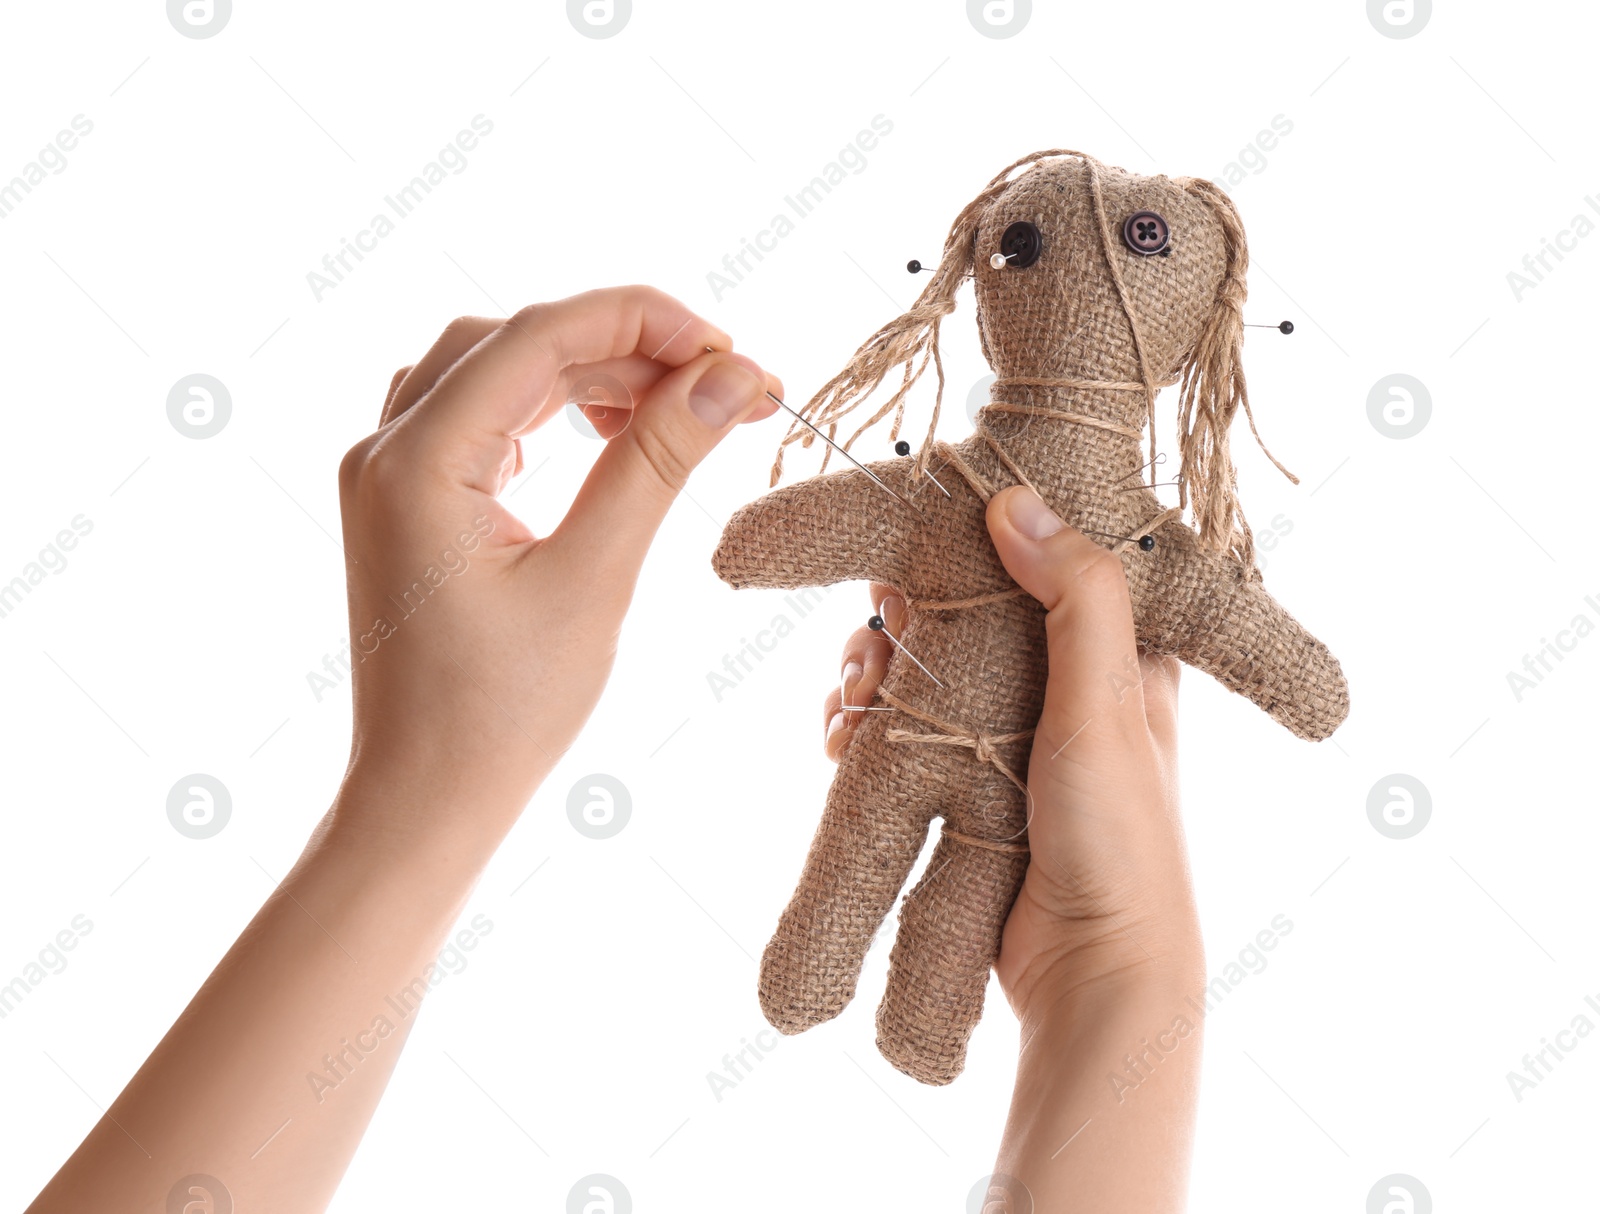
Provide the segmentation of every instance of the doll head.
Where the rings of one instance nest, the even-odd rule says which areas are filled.
[[[1207,182],[1135,175],[1079,158],[1039,160],[996,193],[973,219],[969,272],[973,272],[980,333],[986,356],[997,376],[1143,382],[1146,376],[1158,385],[1178,377],[1208,323],[1226,325],[1244,299],[1245,242],[1230,202]],[[991,261],[996,255],[1006,259],[999,269]]]
[[[804,408],[807,417],[834,438],[839,420],[876,389],[895,367],[904,368],[900,386],[842,445],[847,449],[863,431],[892,414],[892,438],[903,421],[906,395],[931,363],[939,380],[934,410],[916,465],[920,474],[931,452],[944,385],[938,331],[964,281],[974,281],[983,350],[998,377],[1141,384],[1144,391],[1128,394],[1131,424],[1153,423],[1158,388],[1181,380],[1179,502],[1191,508],[1200,545],[1215,552],[1231,551],[1253,566],[1250,532],[1238,505],[1227,435],[1237,410],[1250,408],[1240,356],[1248,256],[1243,226],[1228,196],[1206,179],[1138,175],[1104,165],[1084,153],[1059,149],[1031,154],[1002,170],[956,217],[931,280],[910,310],[878,330]],[[780,446],[771,482],[781,475],[783,447],[796,440],[809,447],[813,435],[796,422]]]

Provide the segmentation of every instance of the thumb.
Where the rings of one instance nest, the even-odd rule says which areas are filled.
[[[781,385],[746,356],[721,351],[703,355],[664,375],[634,406],[627,427],[609,439],[561,523],[545,542],[550,549],[564,550],[599,575],[635,575],[660,524],[693,470],[735,425],[762,408],[769,383],[781,390]]]
[[[1017,485],[997,493],[987,505],[987,524],[998,555],[1015,581],[1045,606],[1049,669],[1045,703],[1034,744],[1052,754],[1081,731],[1092,734],[1145,729],[1140,666],[1127,582],[1120,558],[1066,524],[1031,490]]]

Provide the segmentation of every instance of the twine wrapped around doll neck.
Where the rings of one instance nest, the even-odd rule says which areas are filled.
[[[1255,568],[1253,537],[1238,501],[1236,475],[1228,444],[1229,426],[1242,406],[1254,438],[1270,461],[1295,484],[1299,480],[1264,446],[1251,411],[1239,356],[1243,337],[1242,307],[1248,258],[1242,224],[1228,196],[1208,180],[1193,178],[1174,179],[1187,193],[1206,204],[1220,222],[1226,254],[1226,270],[1209,315],[1179,378],[1157,377],[1147,354],[1145,338],[1125,283],[1101,189],[1102,164],[1088,153],[1056,148],[1022,157],[1003,169],[962,210],[951,227],[933,277],[907,312],[879,328],[801,410],[806,419],[836,440],[840,420],[863,402],[897,365],[904,368],[899,388],[840,445],[847,451],[861,434],[892,414],[891,441],[900,435],[907,394],[932,364],[938,382],[929,427],[914,459],[913,475],[924,475],[932,451],[945,383],[939,344],[941,321],[954,310],[959,285],[974,274],[974,242],[986,208],[1010,186],[1015,170],[1057,157],[1074,157],[1084,162],[1091,201],[1104,257],[1130,329],[1140,375],[1139,381],[1009,379],[1005,382],[1083,389],[1138,391],[1145,395],[1146,432],[1152,461],[1156,458],[1155,403],[1159,388],[1181,381],[1178,482],[1180,507],[1190,506],[1201,548],[1230,552],[1248,568]],[[796,420],[781,441],[770,473],[772,486],[780,479],[785,448],[796,440],[809,449],[815,434]],[[1057,411],[1060,418],[1127,432],[1130,428]],[[819,471],[826,471],[831,450],[825,454]]]

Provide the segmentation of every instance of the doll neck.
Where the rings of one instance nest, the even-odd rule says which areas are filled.
[[[1116,433],[1115,427],[1142,432],[1147,420],[1147,398],[1142,388],[1112,387],[1078,387],[1049,382],[1041,383],[1018,382],[1002,377],[992,386],[990,394],[991,403],[1005,403],[1037,411],[1032,420],[1044,420],[1050,412],[1092,419],[1106,424],[1107,433]],[[1081,383],[1099,383],[1104,377],[1071,375],[1064,378]],[[1111,382],[1133,384],[1138,377],[1133,376]],[[993,410],[998,416],[1003,410]]]
[[[990,405],[981,410],[978,424],[1033,476],[1058,488],[1080,478],[1088,468],[1098,469],[1102,475],[1132,473],[1149,457],[1141,451],[1147,403],[1144,392],[1104,388],[1084,389],[1000,383],[992,389]],[[1138,478],[1129,475],[1128,484],[1136,484]]]

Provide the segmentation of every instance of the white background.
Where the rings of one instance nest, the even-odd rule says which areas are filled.
[[[1519,302],[1506,277],[1598,196],[1590,9],[1443,4],[1414,38],[1380,36],[1360,3],[1041,5],[1015,37],[980,37],[960,3],[638,4],[615,38],[580,37],[559,3],[415,6],[240,3],[216,37],[185,39],[146,2],[11,6],[0,52],[0,180],[8,180],[80,112],[94,129],[0,224],[0,308],[9,368],[0,498],[0,582],[17,575],[79,513],[94,530],[0,625],[6,780],[0,875],[0,984],[81,913],[94,930],[0,1025],[0,1205],[25,1205],[114,1097],[293,859],[333,792],[347,750],[348,686],[315,700],[305,676],[346,638],[335,476],[339,455],[375,423],[392,370],[419,356],[446,322],[621,281],[653,282],[719,322],[804,400],[919,289],[905,260],[934,261],[953,215],[1003,164],[1040,147],[1078,147],[1138,172],[1219,176],[1278,114],[1293,127],[1232,190],[1252,241],[1251,321],[1295,320],[1294,337],[1252,329],[1246,363],[1262,435],[1302,482],[1290,486],[1241,434],[1235,444],[1250,518],[1293,525],[1266,560],[1267,586],[1343,659],[1354,710],[1333,741],[1310,746],[1192,671],[1183,684],[1184,809],[1213,975],[1281,913],[1294,930],[1208,1019],[1193,1208],[1360,1212],[1380,1176],[1414,1175],[1440,1211],[1565,1208],[1592,1189],[1596,1036],[1518,1102],[1505,1077],[1600,994],[1592,947],[1596,637],[1586,638],[1519,703],[1506,675],[1580,613],[1600,624],[1600,577],[1589,520],[1596,399],[1589,368],[1600,238],[1584,238]],[[754,962],[792,889],[828,783],[818,716],[844,637],[869,611],[863,587],[841,587],[720,703],[706,676],[784,608],[781,594],[727,590],[707,564],[723,519],[765,488],[776,420],[732,438],[699,471],[650,554],[613,681],[586,735],[534,800],[470,903],[494,930],[431,1000],[334,1208],[561,1210],[580,1175],[611,1174],[644,1210],[957,1210],[992,1163],[1012,1080],[1016,1027],[997,989],[956,1084],[923,1088],[883,1063],[871,1044],[887,932],[846,1015],[778,1048],[719,1103],[706,1077],[761,1028]],[[305,278],[478,113],[494,123],[469,160],[319,303]],[[717,300],[706,277],[880,113],[894,130],[746,280]],[[514,505],[537,529],[558,517],[598,447],[560,418],[533,439]],[[210,841],[183,838],[166,821],[166,791],[189,772],[211,773],[232,791],[233,819]],[[623,781],[634,816],[613,840],[585,839],[566,820],[567,791],[590,772]],[[226,383],[234,411],[220,435],[197,442],[168,423],[167,389],[195,371]],[[1367,820],[1368,791],[1394,772],[1423,782],[1433,817],[1413,839],[1388,839]],[[1368,390],[1395,371],[1425,383],[1433,413],[1415,438],[1390,438],[1368,419]],[[950,438],[966,433],[965,392],[984,372],[967,299],[946,330]]]

